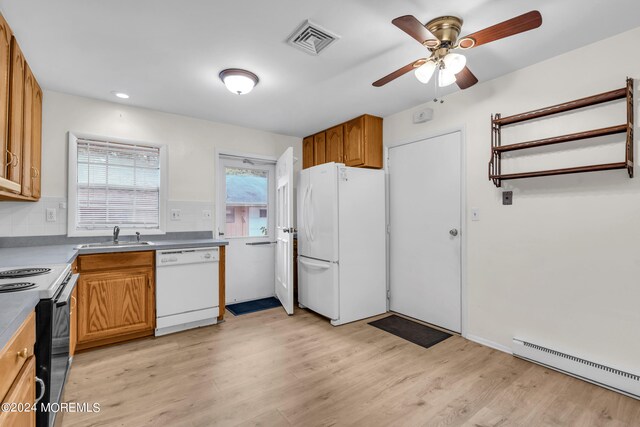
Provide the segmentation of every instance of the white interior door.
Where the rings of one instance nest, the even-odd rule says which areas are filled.
[[[389,148],[390,281],[390,310],[457,332],[461,332],[461,239],[460,235],[461,213],[461,132],[448,134],[396,147]]]
[[[293,150],[290,146],[278,160],[276,166],[276,246],[275,269],[275,292],[282,305],[288,314],[293,314],[294,310],[293,283],[293,243],[292,239],[293,227]]]
[[[226,304],[252,300],[274,296],[275,258],[275,241],[276,237],[275,224],[275,160],[264,160],[250,157],[244,158],[219,156],[217,179],[217,199],[216,223],[218,237],[229,241],[226,251]]]

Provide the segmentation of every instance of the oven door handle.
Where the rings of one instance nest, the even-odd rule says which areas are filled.
[[[75,287],[79,277],[79,274],[73,274],[65,286],[64,290],[62,292],[56,302],[56,307],[61,307],[68,304],[72,293]]]
[[[37,382],[40,386],[40,393],[38,397],[36,399],[34,404],[37,404],[44,396],[46,388],[44,381],[36,376],[35,378],[36,384]]]

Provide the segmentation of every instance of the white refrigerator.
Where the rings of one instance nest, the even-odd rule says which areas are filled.
[[[386,312],[385,197],[385,179],[383,170],[347,167],[337,163],[328,163],[302,170],[299,175],[297,198],[299,304],[330,319],[331,324],[335,326],[377,315]]]

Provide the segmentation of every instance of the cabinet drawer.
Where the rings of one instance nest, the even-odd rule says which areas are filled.
[[[78,258],[78,267],[80,272],[98,271],[103,270],[120,269],[134,267],[154,267],[154,251],[144,251],[142,252],[127,252],[104,254],[82,255]]]
[[[34,354],[35,332],[35,313],[31,313],[12,338],[0,352],[0,390],[0,397],[4,398],[27,359]]]
[[[35,401],[35,356],[27,358],[21,371],[19,372],[6,396],[6,398],[3,402],[11,403],[26,404],[32,405]],[[35,426],[35,416],[37,414],[33,411],[24,411],[20,412],[0,412],[0,426],[30,427]]]

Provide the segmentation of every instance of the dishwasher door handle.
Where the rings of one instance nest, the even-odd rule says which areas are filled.
[[[278,242],[274,241],[268,241],[266,242],[250,242],[246,243],[246,245],[251,246],[256,246],[274,244]]]

